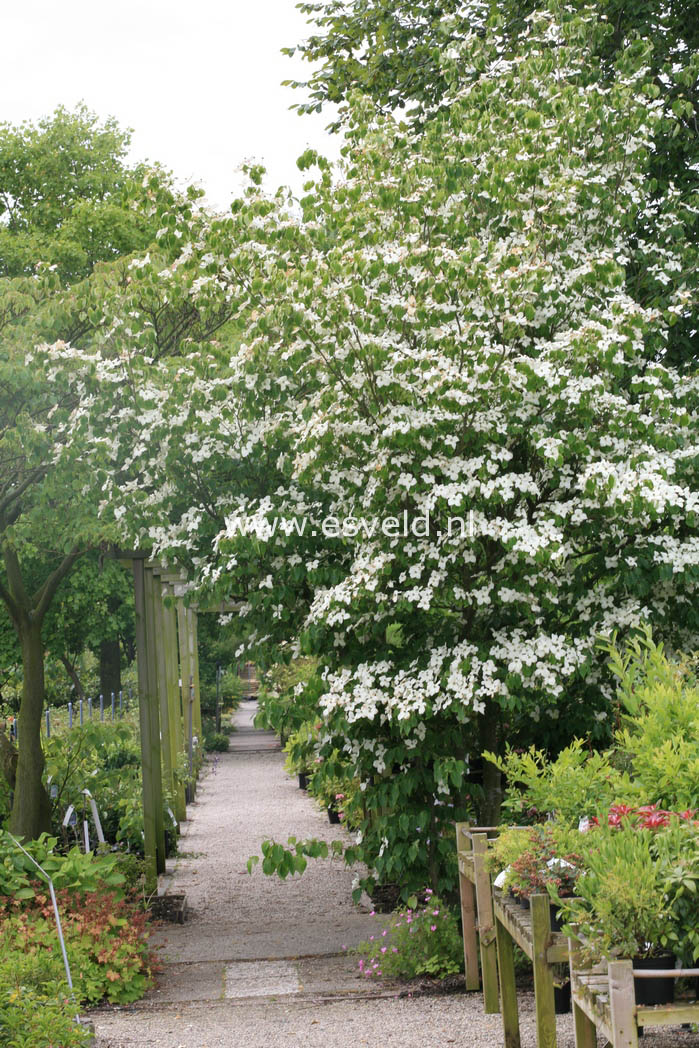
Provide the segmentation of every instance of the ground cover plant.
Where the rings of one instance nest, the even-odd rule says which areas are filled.
[[[119,854],[85,854],[76,846],[64,855],[57,850],[58,839],[43,835],[27,848],[54,883],[74,991],[69,992],[47,881],[9,835],[3,832],[0,836],[0,954],[0,1044],[12,1048],[50,1048],[57,1043],[66,1048],[85,1043],[84,1031],[74,1025],[75,1013],[84,1006],[104,1000],[122,1004],[141,997],[152,981],[153,961],[146,938],[146,910],[138,893],[140,879]]]
[[[441,978],[463,971],[463,946],[458,918],[455,912],[428,889],[420,900],[412,899],[413,905],[399,908],[386,926],[357,947],[359,970],[365,978],[396,978],[407,980],[422,976]]]

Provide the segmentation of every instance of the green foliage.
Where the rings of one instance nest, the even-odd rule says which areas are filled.
[[[204,748],[206,752],[228,752],[230,740],[229,735],[223,732],[214,732],[204,733]]]
[[[262,870],[265,875],[277,875],[283,880],[296,873],[302,874],[305,870],[308,858],[319,859],[326,859],[330,856],[338,856],[342,854],[343,846],[341,841],[332,841],[329,847],[327,843],[314,838],[304,841],[299,841],[292,835],[288,840],[288,848],[273,840],[262,841]],[[259,855],[252,855],[247,862],[248,873],[252,873],[253,868],[260,862]]]
[[[655,860],[651,848],[652,832],[622,826],[616,829],[602,828],[587,834],[587,846],[583,855],[584,874],[577,880],[576,899],[564,901],[563,910],[566,921],[577,926],[577,931],[589,945],[587,950],[598,958],[614,956],[631,957],[652,955],[672,946],[672,918],[664,889],[665,881],[661,867]]]
[[[503,757],[488,752],[483,755],[500,769],[508,783],[502,809],[512,821],[538,820],[553,812],[560,821],[575,827],[583,816],[605,815],[613,804],[646,805],[650,802],[675,811],[699,808],[699,691],[689,662],[671,662],[646,628],[621,651],[612,640],[603,642],[603,650],[609,655],[611,668],[618,680],[618,704],[622,724],[614,733],[613,746],[599,753],[577,738],[551,761],[543,751],[533,747],[524,752],[508,747]]]
[[[295,774],[312,771],[318,759],[319,733],[320,723],[315,717],[312,721],[303,721],[298,728],[290,734],[284,750],[287,755],[285,766],[291,774]]]
[[[56,889],[68,889],[81,892],[116,891],[121,894],[122,887],[126,882],[126,877],[120,866],[119,856],[115,854],[96,855],[92,852],[83,853],[77,845],[64,854],[56,850],[58,838],[42,835],[38,839],[24,845],[26,849],[51,878]],[[38,892],[37,883],[38,871],[32,862],[18,847],[5,831],[0,831],[0,900],[4,897],[21,901],[32,900]]]
[[[264,674],[258,698],[258,710],[255,720],[256,727],[274,731],[279,735],[284,746],[292,734],[300,729],[302,724],[316,712],[319,693],[323,690],[317,675],[318,659],[313,657],[293,659],[290,663],[277,663]]]
[[[16,126],[0,123],[0,276],[15,276],[32,273],[39,261],[55,266],[63,280],[73,281],[87,275],[98,261],[107,261],[147,247],[157,230],[141,210],[125,206],[124,193],[129,188],[135,189],[143,180],[144,168],[130,169],[125,161],[131,135],[110,118],[102,123],[82,104],[73,113],[60,106],[50,117]]]
[[[92,1043],[92,1035],[87,1027],[76,1023],[76,1004],[69,996],[67,983],[50,981],[37,988],[31,985],[32,972],[27,973],[20,954],[12,954],[13,960],[11,969],[0,960],[0,969],[3,979],[3,987],[0,991],[0,1048],[55,1048],[56,1044],[63,1048],[82,1048]],[[18,973],[22,969],[26,973],[18,978]],[[30,968],[36,967],[33,959]]]
[[[88,721],[69,730],[57,731],[44,741],[47,782],[57,787],[58,794],[53,803],[52,812],[55,833],[67,842],[71,839],[68,831],[61,825],[68,805],[73,805],[78,817],[74,838],[80,839],[83,813],[90,811],[84,790],[88,789],[96,802],[106,841],[143,855],[143,813],[140,740],[136,711],[131,711],[122,721]],[[163,819],[173,847],[176,841],[176,822],[167,809],[172,808],[173,800],[165,790]],[[177,774],[185,774],[184,762]]]
[[[93,1004],[105,999],[113,1003],[127,1003],[140,998],[151,983],[151,959],[145,933],[146,913],[130,902],[107,891],[86,892],[63,889],[56,894],[76,998],[79,1003]],[[0,983],[18,986],[28,983],[41,990],[62,985],[64,976],[63,960],[59,946],[52,903],[45,888],[40,888],[28,905],[20,900],[0,898],[4,933],[0,949]]]
[[[502,807],[507,821],[537,821],[552,813],[565,822],[576,825],[582,816],[606,809],[616,799],[625,799],[630,791],[628,781],[614,765],[611,751],[592,751],[582,739],[576,739],[553,760],[542,750],[533,746],[524,752],[508,746],[503,757],[486,751],[483,756],[501,771],[508,785]]]
[[[376,977],[410,979],[423,975],[441,978],[463,971],[463,946],[457,914],[438,897],[428,890],[423,896],[423,901],[398,910],[386,928],[358,946],[357,951],[360,955],[359,969],[366,978]]]

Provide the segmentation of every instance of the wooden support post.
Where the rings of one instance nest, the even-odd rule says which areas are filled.
[[[165,873],[165,848],[162,779],[162,751],[157,679],[157,639],[155,627],[153,595],[153,571],[144,565],[144,581],[146,636],[146,652],[148,708],[150,728],[149,738],[151,750],[151,758],[155,777],[157,773],[157,791],[155,815],[155,821],[157,868],[158,873]]]
[[[638,1048],[638,1034],[635,1013],[635,993],[632,960],[627,960],[609,962],[608,969],[611,1022],[613,1037],[613,1048]]]
[[[475,889],[471,880],[459,870],[459,878],[460,898],[462,922],[466,989],[470,991],[480,989],[480,981],[478,959],[478,943],[476,925]],[[457,859],[461,852],[472,852],[472,846],[470,838],[467,834],[469,823],[456,823],[456,833]]]
[[[166,587],[164,593],[169,602],[163,606],[164,637],[166,652],[166,673],[173,758],[175,769],[184,752],[182,714],[179,683],[179,669],[177,643],[177,631],[176,614],[171,587]],[[186,800],[184,783],[175,776],[175,812],[178,822],[186,820]]]
[[[191,673],[193,678],[194,692],[194,698],[193,715],[195,730],[199,740],[200,753],[203,753],[203,733],[201,707],[198,648],[198,620],[197,611],[188,608],[189,622],[190,656]]]
[[[536,894],[530,897],[532,924],[532,959],[533,967],[538,1048],[556,1048],[556,1029],[553,972],[547,960],[547,951],[551,940],[550,901],[548,894]]]
[[[484,1010],[486,1014],[498,1013],[499,1009],[499,1001],[497,967],[497,949],[492,900],[492,892],[490,876],[485,864],[485,854],[487,847],[487,832],[472,834],[477,908],[484,1004]]]
[[[518,1015],[518,1007],[514,960],[514,944],[511,936],[496,917],[495,921],[500,988],[500,996],[504,1033],[504,1048],[520,1048],[520,1035]]]
[[[191,719],[189,715],[190,705],[190,681],[191,671],[189,633],[187,611],[182,597],[177,597],[177,619],[180,659],[180,679],[184,732],[184,751],[187,753],[191,752],[192,742],[190,727]],[[189,784],[188,793],[188,800],[194,799],[195,783],[193,779]]]
[[[595,1024],[577,1004],[573,993],[572,1000],[572,1006],[575,1036],[575,1048],[597,1048],[597,1033]],[[574,981],[574,973],[580,968],[580,942],[569,937],[568,941],[569,951],[569,962],[571,985]]]
[[[161,743],[164,785],[174,799],[175,788],[174,769],[176,761],[173,757],[169,704],[168,699],[166,646],[162,602],[162,585],[158,576],[153,572],[150,600],[152,605],[151,620],[152,618],[155,655],[156,681],[160,719]]]
[[[142,775],[142,786],[144,825],[144,848],[146,871],[146,886],[148,891],[154,891],[157,885],[157,876],[161,862],[164,866],[164,835],[162,841],[162,859],[158,856],[161,845],[157,828],[157,811],[162,812],[162,791],[158,733],[159,726],[153,737],[151,712],[154,706],[157,719],[157,706],[150,696],[149,685],[146,602],[145,591],[145,573],[143,560],[134,559],[132,563],[134,583],[135,617],[135,632],[137,659]]]

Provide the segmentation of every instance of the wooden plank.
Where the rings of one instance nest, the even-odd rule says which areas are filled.
[[[580,961],[580,944],[572,939],[568,939],[572,1005],[575,1036],[575,1048],[597,1048],[597,1040],[596,1021],[594,1015],[590,1016],[577,999],[574,990],[576,970]]]
[[[520,1035],[518,1013],[517,991],[515,977],[513,939],[496,916],[495,921],[498,964],[500,987],[500,1004],[503,1021],[504,1037],[504,1048],[520,1048]]]
[[[144,609],[146,630],[147,706],[150,729],[149,736],[154,783],[155,823],[157,872],[165,873],[165,848],[162,781],[162,756],[157,678],[157,643],[154,614],[153,591],[154,581],[152,571],[144,566]]]
[[[636,1021],[638,1026],[669,1025],[677,1025],[685,1023],[699,1023],[699,1002],[686,1002],[678,1001],[673,1004],[650,1006],[637,1006],[636,1011]]]
[[[195,731],[199,740],[199,754],[203,753],[203,735],[200,694],[198,643],[197,612],[190,608],[188,609],[189,627],[190,663],[194,689],[193,719]]]
[[[479,934],[484,1005],[485,1014],[493,1014],[499,1012],[499,998],[497,968],[497,950],[490,876],[485,864],[485,854],[487,847],[487,836],[484,832],[472,834],[474,862],[477,912],[478,912],[478,930]]]
[[[530,914],[515,904],[511,904],[498,894],[494,892],[494,914],[503,925],[516,943],[531,960],[532,954],[532,942],[531,935]],[[516,914],[515,909],[521,911]]]
[[[189,653],[189,640],[186,608],[182,597],[177,597],[176,605],[180,664],[180,681],[184,731],[184,749],[186,754],[190,755],[193,749],[192,734],[192,719],[190,715],[190,679],[191,673]],[[188,789],[188,796],[190,800],[194,798],[195,788],[195,782],[192,776]]]
[[[608,962],[612,1036],[611,1041],[614,1048],[638,1048],[638,1036],[635,1012],[635,994],[632,962],[628,960]]]
[[[476,910],[475,887],[471,880],[462,870],[462,862],[467,857],[459,850],[459,879],[460,901],[462,921],[466,989],[470,991],[480,989],[480,981],[478,959],[478,940],[476,926]],[[456,823],[456,831],[457,849],[460,848],[462,823]],[[471,848],[470,840],[465,844]]]
[[[556,1048],[556,1029],[553,972],[547,961],[547,952],[551,935],[550,918],[550,903],[548,894],[537,894],[530,897],[532,921],[532,959],[534,978],[535,1004],[538,1048]]]
[[[150,591],[150,599],[152,607],[149,611],[149,619],[153,624],[153,639],[155,654],[156,684],[160,717],[161,744],[164,786],[174,800],[175,788],[174,771],[176,757],[173,753],[167,683],[167,663],[165,635],[162,602],[162,585],[159,578],[154,574]]]
[[[151,743],[151,725],[149,707],[147,649],[144,566],[143,559],[133,559],[132,566],[134,582],[135,620],[135,634],[137,662],[142,779],[142,797],[144,821],[144,845],[146,888],[149,893],[156,889],[158,868],[156,825],[155,813],[158,793],[156,782],[160,777],[160,761],[152,762],[153,749]]]
[[[164,635],[166,650],[166,672],[173,754],[176,768],[184,749],[182,715],[179,684],[179,666],[178,661],[176,611],[173,603],[163,604]],[[175,778],[175,812],[178,822],[186,820],[186,800],[184,784],[181,780]],[[171,587],[166,587],[164,595],[172,599],[173,595]]]

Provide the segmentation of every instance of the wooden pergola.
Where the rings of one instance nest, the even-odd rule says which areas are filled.
[[[141,747],[144,827],[144,848],[147,884],[152,890],[157,882],[157,875],[165,871],[166,846],[163,813],[164,788],[174,799],[174,816],[178,823],[186,819],[186,793],[181,773],[183,763],[188,763],[193,792],[195,750],[202,745],[202,728],[197,630],[197,606],[185,604],[186,583],[181,575],[151,560],[149,553],[142,551],[116,551],[113,556],[132,570],[134,583],[135,623]]]

